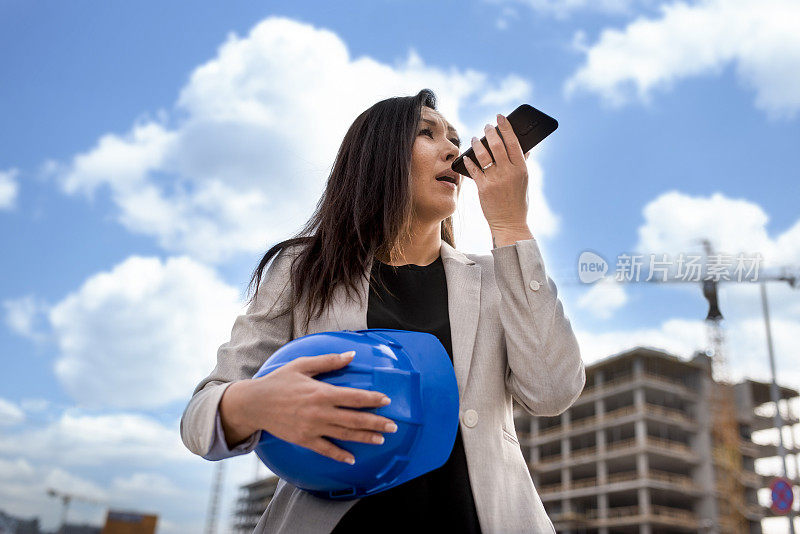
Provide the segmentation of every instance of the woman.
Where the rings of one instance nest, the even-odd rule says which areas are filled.
[[[384,492],[347,502],[320,499],[281,480],[255,532],[285,533],[398,532],[554,532],[531,478],[514,431],[512,397],[533,415],[551,416],[563,412],[578,397],[586,379],[578,344],[527,223],[527,159],[507,121],[497,116],[502,139],[489,124],[485,130],[492,154],[474,137],[471,143],[481,167],[465,158],[469,175],[474,179],[493,240],[491,255],[463,254],[454,248],[452,217],[463,178],[449,170],[461,144],[455,132],[436,109],[434,92],[424,89],[415,96],[383,99],[361,114],[347,132],[315,214],[297,236],[271,247],[250,279],[257,289],[246,313],[235,320],[230,341],[219,347],[216,369],[198,385],[181,419],[181,438],[191,451],[213,461],[253,451],[262,430],[340,461],[359,461],[327,438],[379,444],[384,432],[391,432],[391,420],[356,408],[382,406],[382,393],[335,386],[313,379],[314,375],[343,367],[350,360],[336,353],[300,358],[259,379],[249,379],[272,353],[290,340],[310,333],[348,329],[397,328],[436,334],[453,360],[460,398],[460,424],[451,457],[442,467]],[[437,179],[445,173],[457,181],[455,188]]]

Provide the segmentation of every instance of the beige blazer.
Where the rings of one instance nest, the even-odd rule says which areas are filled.
[[[516,437],[512,409],[512,397],[534,416],[559,415],[577,399],[585,383],[585,371],[577,341],[557,293],[556,285],[548,275],[535,237],[494,249],[487,255],[463,254],[442,240],[440,251],[446,275],[454,362],[460,401],[460,424],[472,490],[483,533],[555,533],[543,506]],[[367,329],[368,280],[361,278],[360,301],[346,298],[343,288],[337,288],[332,304],[310,323],[308,331],[301,331],[300,309],[279,318],[274,317],[289,295],[280,292],[288,283],[289,250],[275,257],[262,279],[257,302],[235,320],[230,340],[218,348],[217,365],[209,376],[199,383],[181,419],[181,438],[189,450],[203,457],[211,450],[219,401],[226,387],[236,380],[250,378],[276,349],[293,339],[313,332]],[[340,519],[357,500],[331,501],[312,496],[281,479],[274,497],[253,532],[276,534],[329,534]],[[240,449],[231,455],[252,451],[261,435],[260,430]],[[278,300],[271,314],[268,310]]]

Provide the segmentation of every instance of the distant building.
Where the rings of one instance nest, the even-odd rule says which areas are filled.
[[[620,533],[665,534],[695,532],[729,534],[723,525],[731,502],[737,503],[740,530],[749,534],[762,534],[760,520],[771,512],[758,504],[757,490],[768,486],[770,478],[755,473],[755,459],[777,455],[777,446],[752,443],[752,431],[774,428],[772,419],[759,414],[757,408],[770,401],[769,384],[747,380],[730,387],[737,447],[736,484],[721,475],[715,455],[714,411],[712,407],[714,384],[710,375],[711,358],[700,352],[688,361],[658,350],[637,347],[586,366],[587,384],[577,401],[561,415],[553,417],[533,417],[515,403],[514,420],[520,446],[546,509],[560,534],[613,534]],[[278,479],[274,475],[241,487],[234,518],[234,533],[251,533],[274,493]],[[781,399],[797,398],[799,392],[782,386]],[[799,420],[794,416],[784,423],[796,424]],[[798,454],[793,443],[788,452]]]
[[[252,533],[261,516],[272,498],[276,490],[278,478],[275,474],[265,478],[240,487],[240,493],[237,499],[236,506],[234,511],[233,532],[237,534],[248,534]]]
[[[0,534],[42,534],[39,525],[39,518],[24,519],[8,514],[1,510],[0,511]]]
[[[157,526],[158,516],[154,514],[146,514],[134,511],[108,510],[106,516],[106,521],[102,530],[102,534],[154,534]],[[101,534],[99,530],[97,534]]]
[[[54,534],[101,534],[101,528],[87,524],[73,524],[67,523],[61,528],[56,530]]]
[[[559,532],[577,534],[623,532],[654,533],[731,532],[719,527],[731,502],[740,502],[740,532],[762,533],[760,521],[770,511],[758,504],[757,490],[768,485],[768,478],[755,473],[755,459],[778,455],[775,445],[757,445],[750,440],[752,431],[774,427],[771,419],[756,414],[755,408],[769,401],[769,385],[749,380],[733,386],[740,461],[736,485],[723,487],[713,450],[712,426],[721,422],[712,420],[710,358],[699,352],[690,362],[657,350],[638,347],[587,366],[587,383],[578,400],[566,412],[554,417],[532,417],[519,408],[515,408],[515,425],[523,453],[530,465],[533,478],[545,506]],[[797,397],[799,392],[781,387],[782,399]]]

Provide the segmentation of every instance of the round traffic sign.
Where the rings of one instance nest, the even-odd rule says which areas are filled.
[[[771,510],[776,514],[784,514],[788,513],[792,506],[794,500],[793,489],[789,479],[782,477],[775,477],[770,484],[771,494]]]

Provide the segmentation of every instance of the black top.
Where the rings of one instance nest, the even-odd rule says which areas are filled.
[[[471,489],[461,433],[459,427],[453,449],[447,462],[438,468],[390,489],[362,498],[352,506],[335,527],[332,534],[371,532],[382,534],[390,532],[410,532],[416,534],[428,532],[455,532],[469,534],[481,532]],[[453,360],[446,280],[442,257],[426,266],[412,264],[393,266],[374,260],[371,274],[375,287],[370,286],[367,319],[368,328],[390,328],[430,333],[437,337]],[[391,294],[380,284],[381,280]]]

